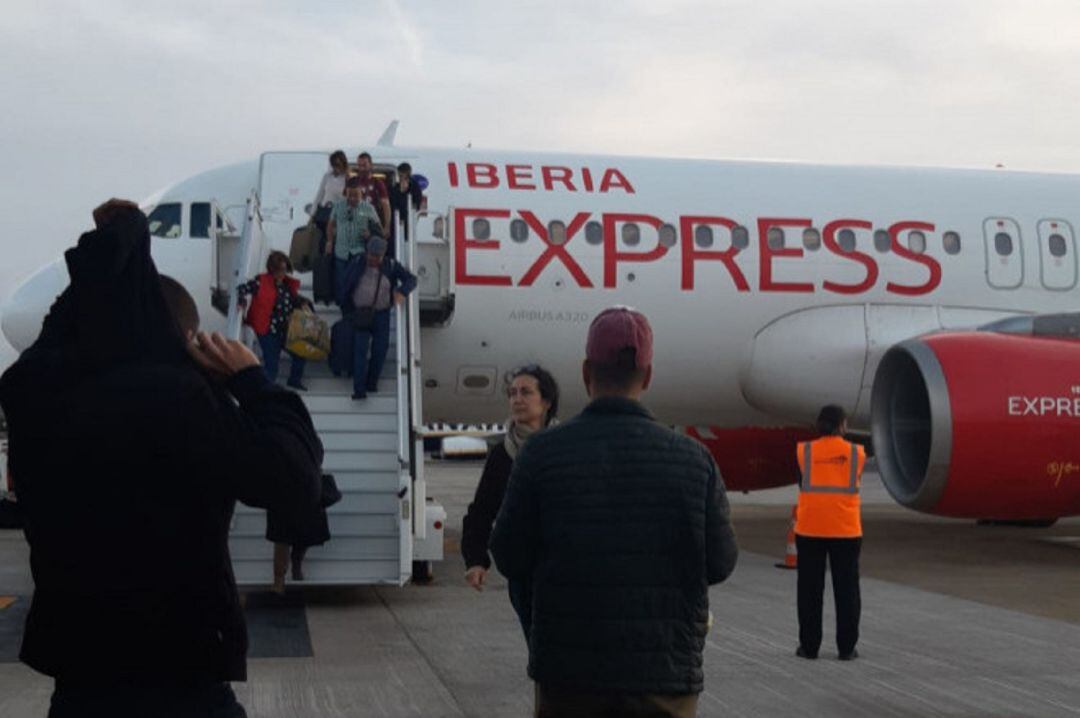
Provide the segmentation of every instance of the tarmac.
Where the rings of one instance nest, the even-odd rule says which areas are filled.
[[[1049,529],[984,526],[920,515],[896,506],[870,471],[864,481],[863,609],[858,661],[838,662],[829,638],[834,627],[830,596],[826,598],[825,641],[818,661],[796,659],[795,572],[779,570],[795,487],[730,497],[742,552],[734,576],[709,592],[716,621],[705,651],[706,689],[699,704],[699,716],[1079,716],[1080,705],[1080,518],[1063,519]],[[525,674],[527,651],[501,577],[492,572],[488,589],[479,593],[465,585],[458,546],[461,520],[480,474],[480,462],[430,462],[428,469],[429,492],[448,509],[447,559],[435,567],[433,583],[399,588],[293,589],[292,614],[254,611],[264,596],[248,595],[254,655],[279,655],[293,650],[299,657],[249,658],[249,681],[234,686],[251,717],[340,716],[531,716],[534,688]],[[20,532],[0,531],[0,717],[45,716],[53,682],[12,660],[18,644],[18,612],[32,590],[25,543]],[[298,638],[275,645],[274,635]]]

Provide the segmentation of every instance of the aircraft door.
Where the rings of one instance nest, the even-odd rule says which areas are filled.
[[[1049,290],[1063,291],[1072,289],[1077,284],[1077,257],[1074,234],[1071,226],[1067,221],[1056,219],[1047,219],[1038,222],[1038,233],[1041,279],[1043,286]]]
[[[989,218],[984,221],[984,232],[987,282],[993,287],[999,289],[1014,289],[1022,284],[1024,277],[1023,249],[1020,229],[1016,221],[1008,218]]]
[[[416,270],[420,308],[420,317],[422,325],[439,325],[447,323],[453,314],[454,304],[453,276],[451,244],[452,208],[444,211],[431,210],[418,214],[415,231],[411,234],[417,251]]]
[[[298,151],[294,152],[268,152],[261,155],[260,160],[258,193],[263,232],[266,236],[268,249],[288,252],[293,230],[309,221],[306,208],[314,199],[323,175],[329,168],[327,154],[322,152]]]

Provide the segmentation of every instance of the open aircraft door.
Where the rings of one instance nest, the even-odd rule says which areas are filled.
[[[263,231],[266,236],[266,245],[268,249],[288,252],[293,231],[297,227],[305,224],[310,220],[306,208],[314,199],[323,175],[328,169],[328,155],[324,152],[302,151],[277,151],[264,153],[260,157],[258,185],[257,189]]]

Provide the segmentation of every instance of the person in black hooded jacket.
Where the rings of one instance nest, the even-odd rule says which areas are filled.
[[[197,310],[185,291],[173,292],[171,309],[151,257],[146,217],[131,203],[113,200],[94,211],[98,230],[85,233],[65,256],[71,280],[46,317],[38,340],[0,377],[0,403],[9,423],[10,461],[25,518],[35,588],[19,658],[32,668],[56,679],[50,716],[244,716],[227,682],[246,680],[247,635],[226,542],[235,501],[284,511],[307,509],[318,501],[322,448],[306,409],[296,395],[269,383],[248,348],[217,335],[196,334]]]

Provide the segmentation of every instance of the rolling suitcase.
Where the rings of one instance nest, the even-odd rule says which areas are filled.
[[[334,257],[330,255],[320,255],[315,260],[313,272],[313,289],[314,301],[326,304],[331,304],[335,302],[334,279]]]
[[[353,367],[354,330],[350,319],[346,318],[336,321],[331,328],[331,346],[328,361],[331,372],[336,376],[351,376]]]

